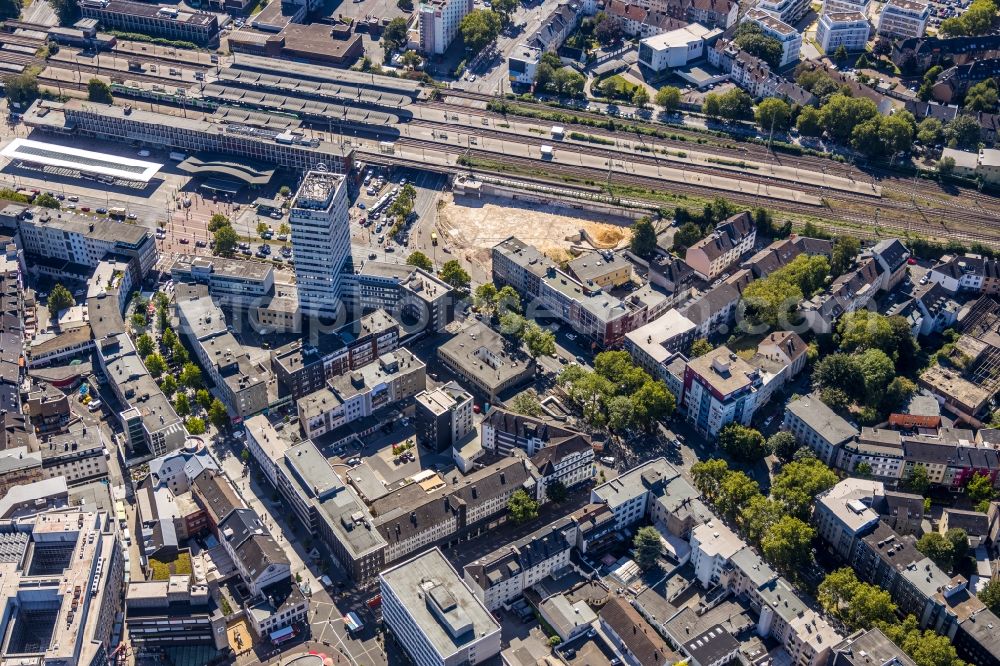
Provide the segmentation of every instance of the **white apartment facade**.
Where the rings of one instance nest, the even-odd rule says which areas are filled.
[[[860,12],[867,17],[871,0],[824,0],[821,12],[821,14],[843,12]]]
[[[756,4],[756,9],[767,13],[781,21],[787,24],[792,25],[800,21],[810,7],[810,0],[762,0]]]
[[[440,55],[444,53],[456,35],[461,21],[473,8],[473,0],[428,0],[421,3],[418,10],[418,25],[420,45],[422,51],[427,54]]]
[[[929,4],[915,0],[888,0],[884,5],[879,19],[878,34],[882,36],[898,38],[918,38],[923,36],[930,13]]]
[[[832,12],[822,14],[819,19],[816,35],[816,39],[825,54],[832,54],[841,47],[845,48],[848,52],[855,52],[864,50],[870,34],[870,25],[865,15],[859,12]]]
[[[345,176],[323,171],[310,171],[305,175],[292,203],[288,218],[292,233],[292,247],[295,258],[295,272],[300,308],[303,317],[336,318],[342,309],[344,300],[343,287],[345,266],[350,262],[350,226]]]
[[[723,571],[734,555],[747,545],[740,538],[720,521],[716,520],[698,526],[692,530],[690,539],[691,553],[690,561],[695,571],[695,577],[704,589],[709,589],[719,583],[722,577]]]
[[[759,6],[749,11],[746,15],[744,20],[750,21],[758,25],[763,30],[764,34],[775,39],[782,45],[782,55],[778,67],[783,68],[799,60],[802,41],[802,36],[800,32],[778,16],[764,10]]]

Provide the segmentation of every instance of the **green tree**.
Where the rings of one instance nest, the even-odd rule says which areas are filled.
[[[816,365],[813,375],[813,382],[817,387],[838,389],[852,395],[860,388],[864,386],[864,373],[856,357],[842,353],[835,353],[822,358]]]
[[[953,542],[937,532],[928,532],[919,539],[916,544],[917,549],[933,561],[945,571],[951,571],[954,559],[954,546]]]
[[[677,230],[673,238],[674,249],[683,250],[693,245],[703,238],[705,234],[699,226],[693,222],[686,222]]]
[[[511,15],[516,12],[518,5],[518,0],[497,0],[491,3],[491,8],[500,15],[502,22],[506,25],[510,23]]]
[[[664,112],[671,114],[675,112],[679,107],[682,98],[680,89],[673,86],[663,86],[657,92],[655,99],[655,103],[659,106],[663,108]]]
[[[11,19],[17,19],[20,15],[22,4],[21,0],[2,0],[0,3],[0,20]]]
[[[551,331],[544,329],[535,322],[531,321],[523,328],[522,340],[527,347],[529,353],[533,358],[537,358],[541,356],[554,356],[556,352],[555,336]]]
[[[496,301],[498,292],[495,286],[491,283],[485,283],[474,290],[474,303],[477,308],[486,312],[492,312],[496,306]]]
[[[864,380],[865,403],[869,406],[875,407],[881,404],[884,398],[888,384],[895,378],[895,366],[892,360],[881,349],[868,349],[860,354],[858,358]]]
[[[844,45],[840,45],[834,52],[833,59],[839,62],[843,62],[847,59],[848,55],[847,49]]]
[[[564,483],[557,479],[556,479],[545,488],[547,498],[557,504],[564,502],[568,497],[569,492]]]
[[[461,266],[457,260],[451,259],[442,266],[440,273],[441,279],[455,289],[461,291],[468,290],[471,279],[469,275]]]
[[[648,380],[631,397],[635,419],[638,425],[650,430],[656,422],[671,417],[676,407],[676,402],[673,395],[662,381]]]
[[[1000,614],[1000,578],[994,578],[989,581],[977,595],[980,600],[995,614]]]
[[[638,566],[643,570],[648,570],[655,566],[663,551],[662,540],[659,533],[654,527],[646,526],[637,530],[634,540],[633,558]]]
[[[748,541],[754,545],[759,546],[763,538],[784,514],[782,507],[776,502],[758,493],[749,500],[746,505],[742,508],[737,520],[738,524],[744,532]]]
[[[650,259],[655,254],[657,246],[657,235],[651,219],[647,215],[633,223],[632,228],[632,235],[630,241],[630,248],[633,253],[645,259]]]
[[[42,193],[37,195],[36,195],[32,203],[37,206],[53,209],[61,209],[61,204],[55,196],[47,193]]]
[[[948,156],[939,159],[936,166],[938,172],[942,175],[950,175],[953,173],[955,166],[955,158]]]
[[[965,492],[970,501],[975,504],[992,499],[994,494],[991,477],[986,474],[981,474],[976,472],[966,485]]]
[[[906,404],[917,391],[917,385],[906,377],[896,376],[889,384],[886,388],[884,397],[880,408],[883,413],[890,413],[894,410]]]
[[[166,328],[161,335],[161,344],[163,349],[172,349],[179,339],[171,328]]]
[[[208,410],[213,402],[213,398],[207,389],[202,388],[197,390],[195,393],[195,400],[203,409]]]
[[[850,631],[876,626],[895,616],[897,608],[888,592],[875,586],[860,582],[851,568],[841,568],[826,576],[818,591],[818,598],[825,611],[844,622]]]
[[[761,101],[757,106],[755,117],[758,125],[762,131],[769,132],[773,129],[774,131],[782,132],[788,129],[791,117],[791,107],[783,100],[776,98],[768,98]]]
[[[514,396],[509,405],[510,409],[515,412],[526,416],[535,417],[541,416],[543,412],[537,393],[533,389],[529,389]]]
[[[80,17],[80,10],[78,4],[73,0],[48,0],[50,4],[58,17],[60,25],[67,26],[71,25],[77,21]]]
[[[383,32],[382,39],[382,45],[387,55],[397,50],[406,44],[408,40],[408,28],[406,19],[401,17],[396,17],[391,20]]]
[[[716,93],[709,93],[704,98],[702,106],[702,113],[711,118],[717,118],[721,116],[720,103],[720,96]]]
[[[495,308],[497,312],[503,313],[510,312],[518,313],[522,310],[520,294],[509,285],[504,285],[498,292],[495,299]]]
[[[730,471],[721,482],[715,504],[719,511],[730,521],[735,520],[743,509],[755,496],[760,495],[759,484],[742,471]]]
[[[418,251],[414,251],[407,258],[407,264],[415,266],[428,272],[433,272],[433,263],[430,258],[426,256],[423,252]]]
[[[949,146],[961,148],[973,148],[977,147],[981,140],[981,128],[979,123],[973,116],[961,114],[948,123],[945,134],[948,140]]]
[[[507,507],[509,516],[514,522],[519,524],[537,518],[539,507],[538,503],[523,489],[516,490],[508,501]]]
[[[650,100],[650,96],[645,87],[640,85],[634,91],[632,95],[632,104],[641,109],[645,109]]]
[[[870,478],[873,473],[873,469],[870,463],[863,461],[856,465],[854,469],[854,473],[858,476],[862,478]]]
[[[140,357],[146,357],[154,351],[155,344],[151,336],[148,333],[144,333],[136,339],[136,345],[135,343],[136,350]]]
[[[463,37],[464,45],[473,52],[478,52],[494,41],[499,34],[502,27],[500,17],[496,12],[488,9],[472,9],[461,21],[459,25],[459,31]]]
[[[817,600],[825,612],[843,620],[842,611],[849,606],[855,595],[860,583],[853,569],[844,567],[827,574],[817,590]]]
[[[234,254],[239,242],[239,238],[234,229],[230,226],[223,226],[214,232],[213,239],[215,244],[213,250],[213,254],[225,257],[232,257]]]
[[[791,314],[804,299],[803,292],[798,286],[787,280],[781,279],[774,279],[770,277],[752,282],[744,288],[742,301],[747,321],[754,325],[763,325],[769,327],[775,327],[790,320]]]
[[[973,36],[987,34],[992,27],[997,13],[997,4],[992,0],[975,0],[961,15],[943,20],[939,29],[941,35],[947,37],[954,37],[968,35]]]
[[[808,518],[812,503],[816,496],[834,486],[839,479],[836,474],[818,459],[813,458],[808,460],[790,462],[784,466],[771,485],[771,498],[783,506],[788,514],[796,516],[804,520]]]
[[[210,219],[207,228],[209,232],[213,233],[226,226],[231,226],[231,222],[228,217],[220,213],[214,213]]]
[[[753,117],[753,100],[747,93],[738,88],[732,88],[719,96],[719,115],[724,119],[732,121],[749,119]]]
[[[744,51],[767,62],[772,68],[776,68],[780,65],[783,49],[778,39],[765,35],[761,27],[752,22],[745,21],[738,26],[734,36],[734,44]]]
[[[230,421],[228,412],[225,406],[220,400],[216,398],[211,403],[207,411],[207,416],[209,421],[216,429],[220,429],[227,425]]]
[[[699,338],[692,342],[689,354],[690,358],[696,358],[704,355],[712,351],[714,347],[707,339]]]
[[[159,377],[166,369],[166,364],[162,356],[157,353],[152,353],[145,357],[145,365],[151,376],[155,378]]]
[[[828,102],[821,108],[821,117],[823,128],[836,141],[843,143],[849,138],[855,127],[878,115],[878,110],[874,103],[866,98],[854,98],[841,94],[837,94],[832,96]]]
[[[197,436],[205,433],[206,429],[204,420],[201,418],[192,416],[187,418],[185,422],[185,427],[190,434]]]
[[[135,311],[131,316],[130,320],[133,328],[138,329],[144,328],[147,324],[147,319],[145,313],[141,311]]]
[[[930,483],[927,471],[925,465],[918,464],[914,466],[910,475],[906,480],[906,486],[913,492],[917,494],[924,494],[929,489]]]
[[[104,81],[96,77],[92,77],[88,82],[88,97],[89,101],[105,104],[113,104],[113,97],[110,86]]]
[[[782,516],[761,539],[761,550],[765,558],[776,568],[791,577],[797,578],[799,572],[812,562],[811,542],[815,534],[814,529],[798,518],[790,516]]]
[[[22,108],[26,107],[40,96],[37,77],[33,71],[29,69],[20,74],[3,76],[3,80],[5,96],[11,104],[20,104]],[[72,3],[73,0],[66,0]]]
[[[52,319],[56,319],[59,312],[75,305],[75,301],[70,291],[60,283],[57,283],[50,292],[47,301],[47,308]]]
[[[968,111],[975,113],[979,112],[992,113],[996,112],[998,101],[998,89],[996,81],[992,77],[969,88],[965,96],[964,108]]]
[[[188,363],[189,355],[186,349],[181,341],[178,339],[170,349],[171,359],[174,364],[183,366]]]
[[[201,388],[202,382],[201,370],[195,363],[187,362],[182,369],[179,378],[180,383],[188,388],[193,389]]]
[[[412,0],[397,0],[397,7],[402,10],[408,12],[412,11],[414,6]]]
[[[833,253],[830,262],[830,271],[834,277],[838,277],[846,273],[849,268],[854,265],[854,259],[861,250],[861,242],[853,236],[849,236],[841,235],[836,237],[833,242]]]
[[[944,136],[944,131],[942,122],[938,119],[933,117],[926,117],[918,124],[916,139],[926,146],[932,146],[936,145],[942,141]]]
[[[821,111],[811,106],[807,106],[802,108],[796,121],[796,127],[800,134],[811,137],[819,137],[823,132],[823,124]]]
[[[182,392],[177,394],[174,400],[173,406],[178,415],[182,417],[182,418],[191,415],[191,409],[190,404],[186,394]]]
[[[713,502],[718,498],[721,484],[729,473],[728,463],[721,459],[709,459],[711,460],[694,463],[691,468],[692,479],[697,489],[705,496],[708,501]]]
[[[177,383],[173,375],[166,374],[161,381],[160,388],[166,397],[170,398],[178,389]]]
[[[779,431],[767,439],[766,448],[777,456],[782,463],[789,463],[800,446],[792,433],[785,431]]]
[[[759,431],[742,425],[738,423],[730,423],[722,428],[719,433],[718,440],[719,446],[730,455],[737,459],[749,462],[754,462],[763,458],[767,455],[765,438]]]
[[[909,614],[902,623],[882,623],[882,628],[888,638],[901,648],[919,666],[966,666],[965,662],[957,658],[956,650],[947,636],[939,635],[933,630],[920,631],[916,617]]]

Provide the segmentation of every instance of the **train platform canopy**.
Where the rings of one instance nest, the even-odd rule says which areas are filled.
[[[193,175],[205,175],[216,176],[228,181],[238,180],[247,185],[264,185],[271,181],[276,168],[251,160],[239,159],[229,155],[207,154],[201,153],[189,156],[177,165],[180,170]]]
[[[135,182],[148,183],[164,165],[115,155],[84,150],[56,144],[42,142],[21,138],[16,138],[0,151],[0,155],[14,161],[19,161],[41,166],[73,170],[81,173]]]

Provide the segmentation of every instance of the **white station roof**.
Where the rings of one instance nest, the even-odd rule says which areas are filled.
[[[68,168],[87,173],[113,177],[131,181],[148,182],[162,168],[162,164],[132,159],[114,155],[89,151],[56,144],[16,138],[0,151],[0,155],[12,160],[17,160],[47,166]]]

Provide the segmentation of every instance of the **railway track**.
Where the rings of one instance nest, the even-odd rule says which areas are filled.
[[[72,61],[58,60],[49,60],[47,66],[69,72],[77,71],[104,75],[114,80],[128,80],[141,81],[163,85],[170,85],[176,87],[190,87],[193,82],[181,80],[175,77],[155,75],[131,71],[120,70]]]

